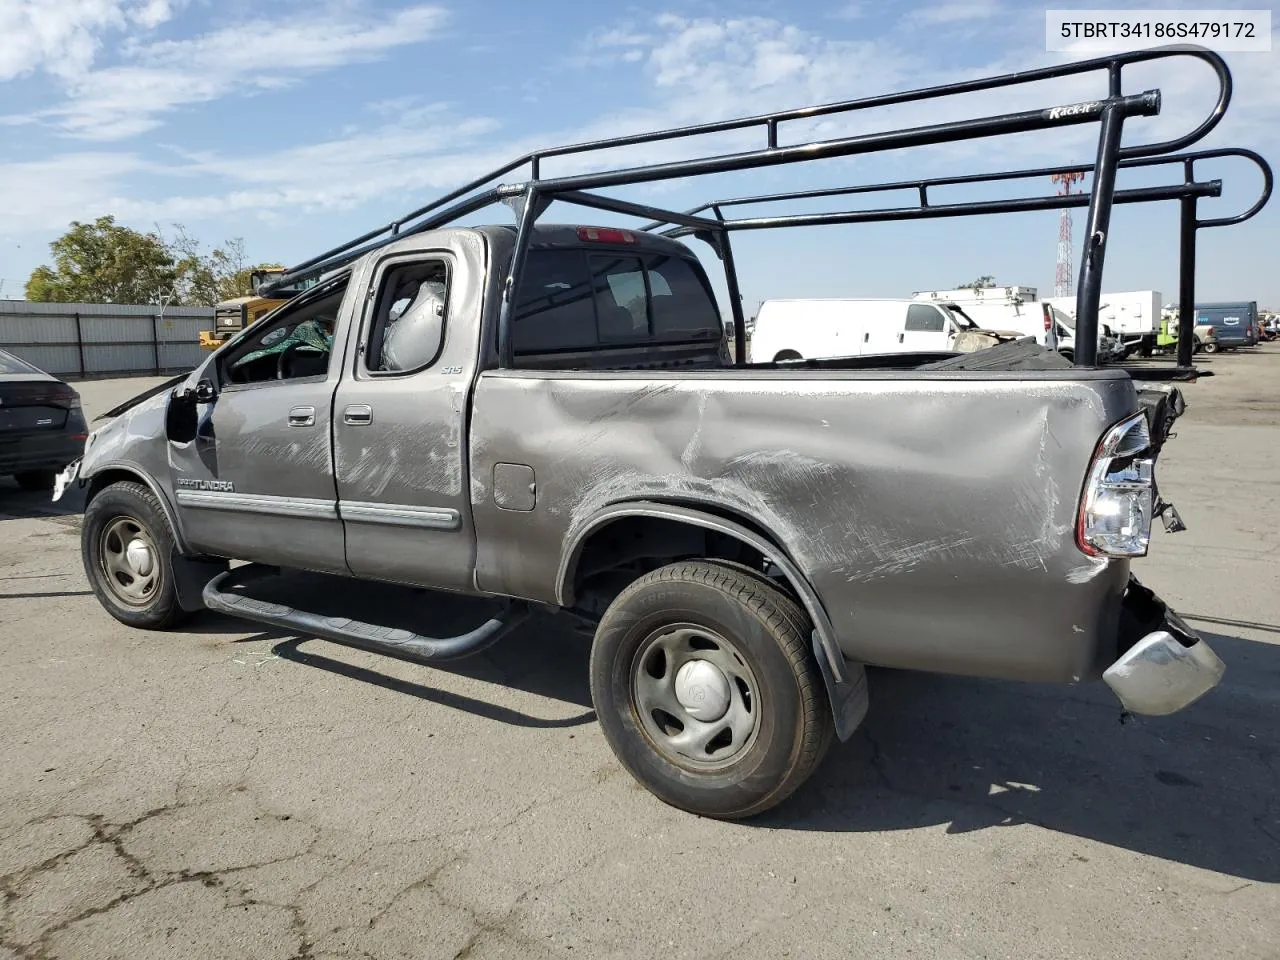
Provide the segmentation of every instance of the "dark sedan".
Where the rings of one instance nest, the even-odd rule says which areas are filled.
[[[19,486],[26,490],[48,490],[53,488],[57,472],[82,454],[88,431],[78,392],[66,383],[5,351],[0,349],[0,476],[13,475]]]

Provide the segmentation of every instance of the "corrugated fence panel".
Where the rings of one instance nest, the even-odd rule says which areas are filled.
[[[161,308],[152,305],[31,303],[26,301],[0,301],[0,346],[51,373],[63,376],[123,375],[181,371],[193,368],[207,355],[198,347],[199,330],[211,328],[214,316],[213,308]]]
[[[78,340],[76,324],[73,316],[28,315],[0,314],[0,344],[33,344],[66,343],[74,345]]]
[[[154,318],[147,316],[106,316],[81,314],[81,321],[85,343],[118,344],[144,344],[149,345],[155,340],[154,327]]]
[[[85,343],[86,374],[98,375],[134,372],[154,372],[157,368],[154,350],[151,344],[131,344]]]
[[[66,375],[78,375],[80,372],[78,347],[74,344],[65,344],[42,346],[9,346],[0,337],[0,346],[14,355],[46,372],[61,376]]]

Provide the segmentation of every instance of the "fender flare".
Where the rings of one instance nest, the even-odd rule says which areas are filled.
[[[698,509],[651,501],[635,501],[611,505],[595,513],[572,533],[568,548],[563,551],[557,575],[557,602],[562,607],[572,606],[573,579],[584,545],[594,533],[609,523],[625,517],[647,517],[683,523],[726,535],[751,546],[779,568],[795,590],[814,627],[811,638],[815,657],[822,673],[835,720],[838,739],[846,741],[861,722],[868,708],[864,666],[846,660],[840,650],[833,627],[819,596],[799,567],[781,547],[741,524]]]
[[[176,510],[164,490],[152,475],[138,464],[127,461],[112,461],[99,465],[95,465],[91,473],[79,476],[82,483],[96,493],[95,481],[103,475],[110,473],[125,473],[147,486],[159,502],[174,535],[175,544],[180,554],[185,556],[190,555],[190,550]],[[86,508],[92,494],[85,501]]]

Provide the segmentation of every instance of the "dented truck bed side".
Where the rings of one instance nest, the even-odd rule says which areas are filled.
[[[476,383],[470,441],[473,510],[478,540],[476,582],[482,590],[572,606],[574,563],[584,535],[598,533],[594,518],[625,503],[662,503],[698,508],[762,532],[792,560],[819,596],[845,657],[864,663],[1036,681],[1095,680],[1115,656],[1117,609],[1128,578],[1127,561],[1090,559],[1074,542],[1081,485],[1100,435],[1137,407],[1132,382],[1122,372],[1068,370],[1028,374],[829,373],[734,371],[681,374],[487,372]],[[536,503],[525,511],[497,507],[492,479],[501,464],[525,464],[536,483]]]

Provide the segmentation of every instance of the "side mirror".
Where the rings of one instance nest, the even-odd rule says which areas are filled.
[[[217,394],[212,381],[206,378],[201,378],[193,389],[174,390],[170,395],[166,412],[165,431],[167,440],[177,443],[188,443],[195,439],[198,428],[198,404],[213,402]]]
[[[196,392],[192,390],[175,390],[170,395],[165,418],[165,434],[168,441],[178,443],[188,443],[195,439],[198,422],[196,406]]]

